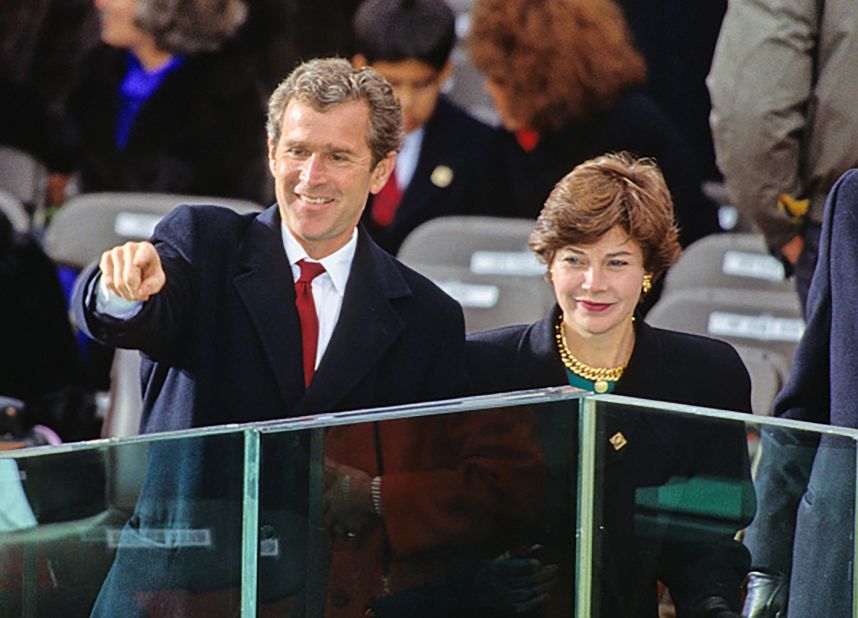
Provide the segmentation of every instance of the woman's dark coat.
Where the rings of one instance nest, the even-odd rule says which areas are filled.
[[[597,405],[596,499],[594,553],[594,607],[600,616],[657,617],[657,580],[666,584],[681,615],[701,599],[718,595],[737,608],[741,584],[750,564],[747,550],[732,537],[752,519],[754,504],[744,427],[735,423],[610,404]],[[638,317],[634,352],[613,394],[738,411],[750,411],[750,379],[737,353],[724,342],[650,327]],[[466,358],[472,384],[477,393],[499,392],[569,384],[553,338],[557,308],[550,317],[529,326],[515,326],[469,335]],[[564,411],[543,406],[536,410],[549,478],[542,539],[548,558],[554,545],[561,564],[573,556],[577,474],[577,409],[571,411],[566,402]],[[572,569],[555,592],[555,597],[571,586]],[[620,434],[627,443],[617,448],[610,442]]]

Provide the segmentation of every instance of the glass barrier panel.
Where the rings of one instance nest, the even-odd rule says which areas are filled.
[[[455,616],[540,616],[550,605],[558,615],[572,616],[574,593],[574,547],[577,473],[576,448],[579,398],[567,395],[523,403],[500,401],[452,411],[426,407],[420,410],[339,417],[325,427],[296,430],[263,429],[261,439],[259,587],[259,615],[316,616],[436,617]]]
[[[0,616],[124,616],[233,616],[238,611],[240,600],[244,445],[242,432],[222,434],[106,442],[3,452],[0,467]]]
[[[736,413],[725,413],[617,397],[595,398],[593,434],[594,487],[588,541],[589,564],[582,564],[579,573],[589,579],[589,604],[592,617],[686,615],[722,606],[737,612],[746,602],[789,604],[789,615],[852,616],[852,569],[855,553],[855,450],[853,437],[820,435],[813,425],[792,423]]]
[[[234,616],[519,617],[679,615],[722,599],[732,608],[779,589],[791,615],[854,616],[856,431],[610,396],[582,396],[567,388],[212,429],[123,440],[0,453],[0,616]]]
[[[855,431],[841,431],[852,435],[834,435],[831,428],[821,433],[774,425],[762,425],[760,429],[759,447],[754,462],[754,481],[757,497],[757,510],[753,521],[745,533],[744,542],[751,554],[751,575],[747,590],[757,608],[767,599],[768,590],[777,589],[776,603],[787,607],[790,616],[857,616],[854,575],[856,515],[855,496],[856,466]]]

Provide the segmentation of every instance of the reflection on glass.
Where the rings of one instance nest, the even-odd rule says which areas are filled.
[[[778,610],[791,615],[809,615],[818,611],[833,616],[851,616],[854,564],[855,496],[855,445],[853,440],[837,436],[820,436],[813,433],[777,427],[764,427],[761,433],[760,453],[754,481],[759,501],[757,514],[743,539],[753,555],[745,611],[757,616],[773,615]],[[819,599],[822,588],[826,599]]]
[[[0,460],[0,616],[87,616],[111,562],[108,531],[121,522],[107,486],[109,455],[105,450],[90,449],[56,454],[46,449],[43,455]]]
[[[688,607],[702,608],[701,600],[718,596],[738,606],[741,586],[749,565],[748,552],[735,537],[752,519],[755,507],[744,424],[736,422],[627,406],[598,404],[596,446],[595,535],[593,539],[593,616],[657,616],[659,599],[665,600],[665,589],[680,614]]]
[[[258,616],[548,617],[574,615],[576,575],[592,580],[592,616],[656,616],[658,595],[680,609],[702,597],[738,595],[746,569],[781,573],[794,594],[819,595],[820,573],[831,566],[835,579],[824,580],[831,590],[852,587],[855,451],[852,440],[765,427],[757,473],[758,515],[744,537],[748,550],[734,539],[755,513],[743,423],[596,400],[595,431],[579,437],[579,400],[572,398],[530,405],[373,422],[295,430],[262,430],[259,488]],[[237,616],[241,591],[246,476],[255,474],[253,461],[245,468],[244,434],[238,433],[114,444],[63,452],[48,450],[0,460],[0,616]],[[576,520],[579,504],[579,442],[595,439],[595,499],[591,565],[576,574]],[[829,539],[822,551],[817,541],[793,536],[796,521]],[[794,565],[815,565],[809,574]]]
[[[516,600],[503,589],[506,581],[518,578],[518,569],[531,570],[529,556],[516,560],[533,544],[535,519],[539,510],[545,473],[542,454],[535,432],[533,412],[519,407],[336,426],[326,430],[320,440],[324,452],[316,459],[318,486],[309,488],[308,495],[318,497],[307,505],[308,537],[322,544],[321,559],[308,563],[306,586],[293,599],[292,608],[300,615],[363,616],[368,609],[376,616],[484,616],[512,614]],[[284,451],[283,443],[289,436],[264,436],[263,462]],[[281,491],[290,485],[261,480],[265,492]],[[265,588],[266,559],[260,556],[260,590]],[[291,502],[262,494],[263,505]],[[265,463],[263,472],[270,477],[275,472]]]
[[[223,616],[236,614],[240,602],[243,477],[244,471],[243,435],[233,434],[161,440],[147,443],[146,468],[127,466],[123,472],[134,474],[146,469],[132,515],[120,527],[109,530],[108,541],[117,552],[93,609],[92,616]],[[127,449],[138,445],[125,445],[119,448]]]

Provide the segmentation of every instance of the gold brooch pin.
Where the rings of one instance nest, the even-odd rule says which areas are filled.
[[[609,441],[613,447],[615,451],[618,451],[628,444],[628,441],[622,433],[618,431],[611,437]]]
[[[454,174],[453,170],[449,167],[445,165],[438,165],[433,171],[430,177],[431,182],[436,186],[440,188],[445,188],[449,186],[453,180]]]

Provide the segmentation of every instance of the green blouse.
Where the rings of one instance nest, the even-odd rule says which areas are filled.
[[[564,367],[569,384],[573,387],[601,394],[610,393],[614,390],[617,381],[599,381],[607,386],[606,390],[600,390],[596,388],[596,382],[588,380],[574,373],[569,369]]]

